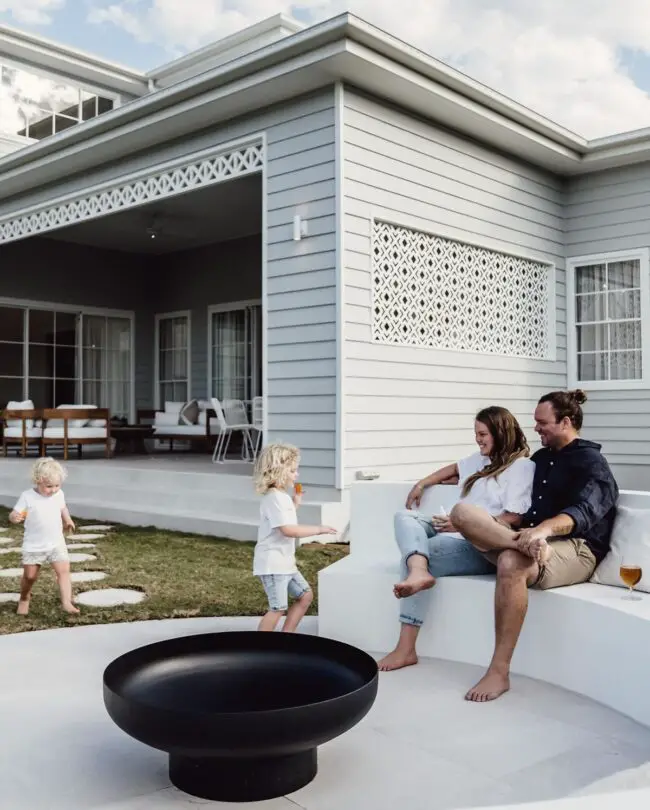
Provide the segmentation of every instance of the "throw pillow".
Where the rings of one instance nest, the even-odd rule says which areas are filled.
[[[638,565],[643,569],[643,577],[635,589],[650,593],[650,510],[629,507],[619,506],[612,533],[610,550],[607,555],[597,568],[590,581],[599,584],[621,587],[626,587],[620,578],[620,567],[622,563]]]
[[[84,410],[96,408],[98,406],[85,404],[65,404],[57,406],[57,409],[68,410]],[[68,419],[68,429],[79,428],[87,426],[89,419]],[[64,428],[64,419],[50,419],[47,423],[47,428]]]
[[[190,426],[196,425],[199,417],[199,406],[198,401],[195,399],[186,403],[180,410],[180,424]]]
[[[6,410],[34,410],[34,403],[30,400],[26,400],[24,401],[11,401],[7,403]],[[11,419],[7,421],[7,427],[12,428],[22,428],[22,420]],[[30,419],[26,419],[25,422],[26,429],[29,430],[34,427],[34,420]]]

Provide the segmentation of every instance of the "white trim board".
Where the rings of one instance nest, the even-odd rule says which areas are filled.
[[[635,250],[620,251],[572,257],[566,259],[566,301],[567,323],[567,366],[568,388],[579,387],[587,391],[620,391],[644,389],[650,388],[650,248],[640,248]],[[575,268],[584,265],[630,260],[640,260],[642,379],[621,380],[579,381],[577,373],[577,334],[575,306]]]

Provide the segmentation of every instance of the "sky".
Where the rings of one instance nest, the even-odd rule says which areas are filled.
[[[307,23],[320,21],[348,10],[588,139],[650,126],[650,19],[648,0],[398,0],[305,0],[295,3],[273,0],[0,0],[0,21],[138,69],[147,70],[281,11]]]

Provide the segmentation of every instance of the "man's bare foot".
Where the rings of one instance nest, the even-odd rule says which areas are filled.
[[[543,566],[548,560],[551,554],[551,548],[547,541],[543,539],[532,542],[530,549],[530,554],[538,565]]]
[[[64,604],[63,603],[62,608],[66,613],[75,615],[80,613],[79,609],[75,607],[72,603],[68,603],[70,604]]]
[[[488,671],[484,677],[464,696],[466,700],[474,702],[487,702],[495,700],[509,690],[510,686],[509,677],[496,672]]]
[[[410,572],[407,578],[394,586],[394,593],[397,598],[403,598],[411,596],[423,590],[432,588],[436,582],[435,578],[427,571],[419,570],[415,570]]]
[[[29,612],[30,600],[20,600],[18,604],[17,615],[27,616]]]
[[[378,669],[381,671],[391,671],[418,664],[418,659],[417,655],[414,651],[406,653],[396,649],[383,658],[378,663]]]

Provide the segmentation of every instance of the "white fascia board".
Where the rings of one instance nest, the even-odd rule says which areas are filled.
[[[99,58],[95,56],[41,37],[37,37],[5,25],[0,25],[0,53],[14,60],[69,79],[77,83],[87,82],[95,86],[103,87],[115,93],[137,96],[141,96],[147,92],[147,84],[144,73]]]

